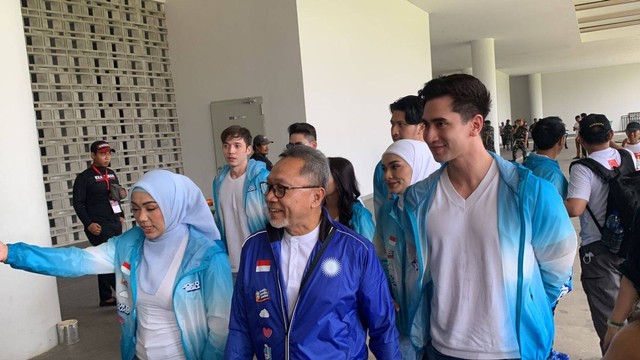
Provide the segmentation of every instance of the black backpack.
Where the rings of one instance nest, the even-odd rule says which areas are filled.
[[[621,157],[621,165],[613,170],[609,170],[594,160],[589,158],[577,160],[571,163],[570,168],[577,164],[584,165],[609,185],[609,191],[607,199],[607,206],[605,216],[605,222],[613,212],[617,212],[620,217],[621,223],[624,229],[624,239],[617,254],[621,257],[626,258],[629,254],[630,249],[640,250],[640,171],[636,171],[635,166],[635,160],[628,151],[618,149]],[[603,237],[603,243],[608,246],[606,239],[613,236],[610,229],[603,224],[599,224],[589,206],[587,204],[587,209]]]

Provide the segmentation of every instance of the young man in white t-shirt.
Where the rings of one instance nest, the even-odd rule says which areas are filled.
[[[218,175],[213,179],[213,193],[215,209],[215,221],[221,233],[222,239],[226,244],[233,275],[237,274],[241,251],[243,242],[249,235],[265,229],[268,220],[266,214],[266,203],[260,188],[260,183],[265,181],[269,173],[264,162],[254,160],[248,158],[252,151],[251,143],[252,137],[249,130],[243,127],[233,125],[224,130],[221,135],[223,145],[222,149],[226,163]]]
[[[567,199],[565,204],[570,216],[580,216],[580,236],[581,240],[580,253],[582,274],[581,280],[589,305],[593,324],[600,339],[601,347],[607,328],[607,322],[613,308],[620,284],[620,273],[617,267],[623,262],[623,258],[609,252],[607,247],[601,242],[602,235],[599,229],[605,225],[605,218],[609,186],[597,175],[584,165],[576,164],[571,167]],[[578,139],[586,150],[589,158],[593,159],[609,170],[621,166],[622,162],[621,155],[619,151],[610,147],[610,142],[613,137],[613,132],[606,116],[601,114],[590,114],[582,119],[580,123]],[[588,213],[587,206],[593,214]],[[598,224],[594,223],[594,216]]]
[[[425,294],[424,317],[416,317],[418,322],[422,319],[426,323],[414,323],[411,336],[415,346],[426,344],[428,359],[546,359],[551,352],[554,324],[551,310],[570,274],[576,247],[576,235],[557,190],[548,182],[536,177],[528,170],[485,150],[481,138],[482,127],[491,105],[490,93],[477,78],[464,74],[455,74],[431,80],[419,93],[424,99],[425,139],[435,159],[445,165],[426,179],[408,188],[405,193],[404,201],[407,218],[407,241],[415,240],[421,276],[419,283]]]

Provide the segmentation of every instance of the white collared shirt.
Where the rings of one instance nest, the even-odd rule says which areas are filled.
[[[285,229],[281,247],[280,262],[281,270],[285,284],[288,307],[288,311],[289,319],[291,319],[298,296],[303,276],[310,256],[318,240],[319,232],[319,224],[315,229],[306,234],[298,236],[292,236]]]

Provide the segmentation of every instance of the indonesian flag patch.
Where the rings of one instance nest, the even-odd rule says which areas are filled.
[[[130,269],[131,267],[129,263],[127,262],[123,262],[121,266],[121,269],[122,273],[126,275],[130,275]]]
[[[270,270],[270,260],[258,260],[256,264],[256,272],[269,272]]]

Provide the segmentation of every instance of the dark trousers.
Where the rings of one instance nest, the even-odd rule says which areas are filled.
[[[85,233],[89,241],[93,246],[97,246],[107,241],[111,238],[122,233],[122,225],[119,223],[115,224],[101,224],[101,233],[97,236],[92,234],[87,230],[85,228]],[[112,298],[112,289],[115,289],[115,274],[98,274],[98,285],[100,302],[103,302]]]
[[[623,259],[614,254],[610,253],[605,245],[600,241],[595,242],[581,247],[579,251],[581,262],[581,282],[587,298],[593,324],[599,338],[601,347],[607,328],[607,321],[613,309],[619,289],[620,285],[621,274],[618,270],[619,265],[623,262]]]

